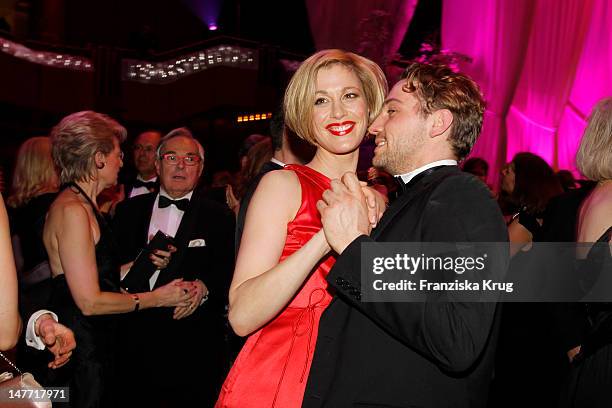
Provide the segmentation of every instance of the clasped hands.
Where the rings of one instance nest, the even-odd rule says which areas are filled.
[[[175,307],[173,314],[173,318],[178,320],[186,317],[192,314],[199,307],[202,300],[208,293],[208,290],[205,284],[201,280],[189,281],[175,280],[173,284],[180,287],[183,291],[183,295],[179,302]],[[177,251],[176,247],[169,245],[167,251],[157,249],[150,254],[151,261],[159,270],[166,268],[169,264],[173,253]]]
[[[346,172],[340,180],[336,179],[331,181],[330,188],[323,193],[322,199],[317,202],[317,208],[320,213],[325,236],[332,249],[339,254],[354,240],[361,235],[369,235],[371,231],[377,224],[386,208],[386,199],[383,195],[359,181],[354,173]]]
[[[173,318],[177,320],[184,318],[192,314],[200,305],[204,297],[208,295],[208,289],[204,283],[200,280],[196,280],[189,282],[180,282],[179,284],[185,293],[191,294],[191,297],[189,298],[184,306],[180,305],[176,306],[173,313]]]

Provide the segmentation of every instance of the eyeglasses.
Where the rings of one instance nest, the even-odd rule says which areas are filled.
[[[161,155],[160,154],[160,159],[169,165],[173,166],[177,165],[181,161],[188,166],[194,166],[200,163],[202,159],[198,156],[194,155],[179,155],[172,153],[166,153]]]

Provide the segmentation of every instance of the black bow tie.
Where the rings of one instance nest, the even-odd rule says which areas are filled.
[[[437,166],[427,169],[420,173],[414,176],[409,182],[405,183],[400,176],[393,177],[398,186],[397,192],[398,196],[402,195],[404,193],[409,190],[421,180],[425,177],[429,175],[439,169],[448,166],[442,165],[441,166]]]
[[[141,179],[136,179],[133,184],[133,188],[145,187],[146,188],[150,191],[156,190],[157,188],[157,183],[154,181],[148,181],[148,182],[140,180]]]
[[[160,194],[158,205],[159,208],[165,208],[170,206],[171,205],[175,205],[178,210],[184,211],[186,210],[189,204],[189,199],[187,198],[182,199],[178,200],[173,200],[165,196],[161,195]]]
[[[408,188],[407,188],[406,184],[401,177],[402,176],[396,176],[393,178],[397,186],[397,194],[398,196],[406,192]]]

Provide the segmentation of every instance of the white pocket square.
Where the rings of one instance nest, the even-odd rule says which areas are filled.
[[[205,241],[204,239],[194,239],[189,242],[188,247],[202,247],[206,246]]]

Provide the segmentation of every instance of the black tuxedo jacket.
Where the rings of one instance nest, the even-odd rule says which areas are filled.
[[[226,337],[227,331],[225,307],[234,264],[234,217],[232,213],[218,204],[205,198],[200,190],[196,189],[184,214],[175,237],[178,250],[173,254],[168,267],[161,271],[155,285],[155,289],[177,278],[182,278],[187,281],[201,279],[209,290],[209,297],[192,315],[176,321],[172,317],[174,308],[152,308],[127,315],[121,327],[122,372],[127,372],[125,383],[133,385],[137,376],[142,389],[166,389],[167,394],[153,393],[155,401],[145,401],[152,406],[165,398],[178,403],[177,396],[183,396],[186,401],[203,401],[203,406],[212,406],[228,368]],[[157,193],[151,193],[126,200],[118,205],[113,222],[113,229],[120,247],[122,263],[132,261],[147,242],[148,229]],[[192,240],[204,240],[205,246],[188,246]],[[142,277],[142,286],[148,288],[148,277]],[[145,393],[131,392],[140,399]],[[198,372],[197,376],[183,375],[188,372]],[[143,405],[141,399],[137,405]]]
[[[236,253],[238,252],[246,218],[247,209],[257,187],[263,176],[270,171],[282,169],[282,166],[274,162],[269,161],[264,164],[255,178],[250,183],[240,201],[240,206],[236,221],[235,246]]]
[[[361,274],[360,269],[361,243],[390,242],[506,242],[508,238],[501,212],[484,184],[472,176],[462,172],[455,166],[445,166],[425,176],[394,202],[389,208],[370,237],[362,236],[349,245],[338,259],[327,278],[336,293],[332,302],[321,318],[314,358],[302,407],[484,407],[491,377],[497,328],[497,304],[491,303],[440,302],[404,303],[361,303]],[[505,256],[498,267],[506,268]],[[454,295],[445,293],[451,300]]]
[[[162,286],[176,278],[182,278],[189,280],[201,279],[211,291],[210,300],[225,301],[233,268],[233,245],[232,234],[234,230],[234,220],[232,214],[220,205],[203,197],[202,191],[195,190],[189,205],[183,216],[175,237],[177,252],[173,254],[168,267],[162,270],[155,284],[155,288]],[[147,243],[149,225],[157,193],[150,193],[126,200],[118,205],[113,222],[113,229],[120,247],[122,263],[132,262]],[[191,241],[204,239],[205,246],[189,246]],[[149,277],[142,277],[144,286],[147,287]]]

